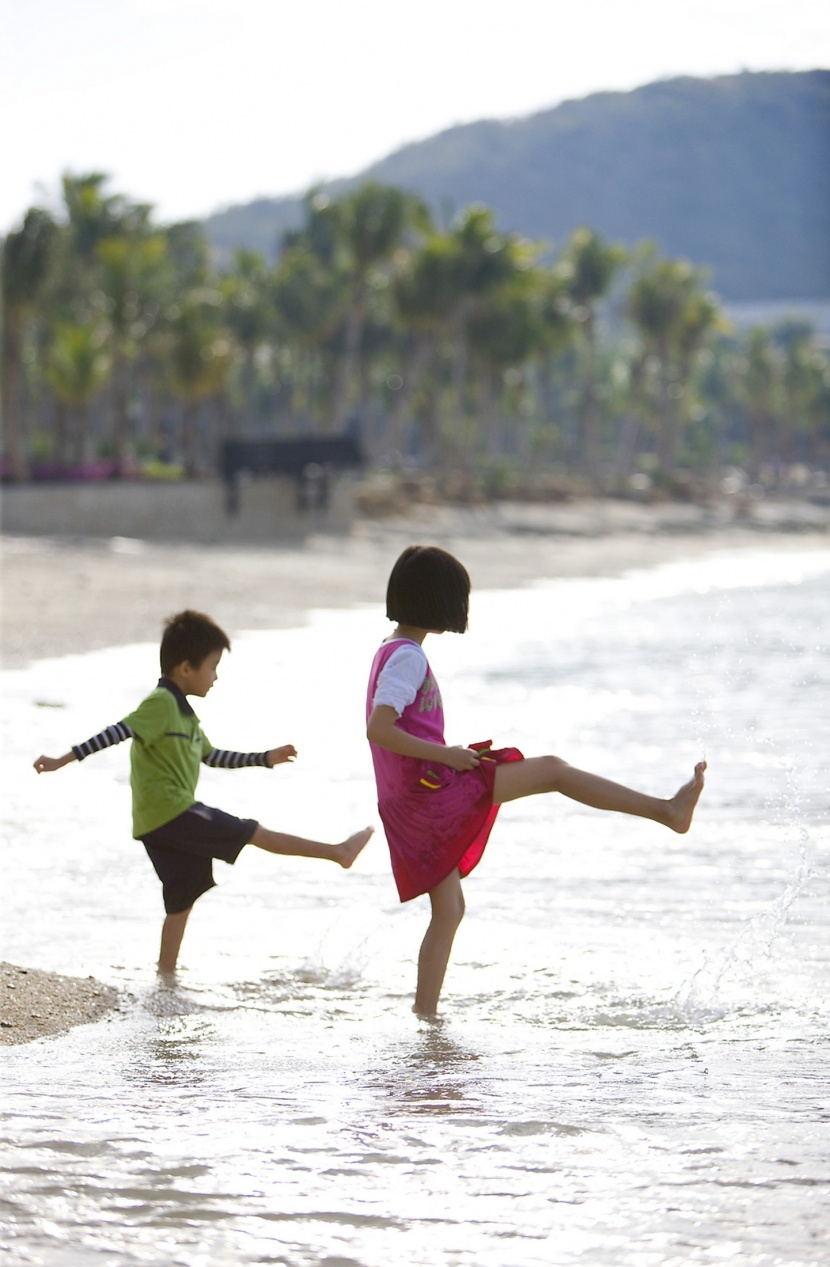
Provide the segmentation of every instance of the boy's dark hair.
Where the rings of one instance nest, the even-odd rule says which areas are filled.
[[[435,546],[410,546],[400,555],[391,572],[387,590],[387,617],[399,623],[436,631],[466,632],[468,624],[470,578],[465,568],[453,555]]]
[[[171,670],[186,660],[197,669],[210,653],[219,650],[230,650],[230,640],[223,630],[208,616],[192,610],[186,610],[166,618],[160,649],[161,674],[168,675]]]

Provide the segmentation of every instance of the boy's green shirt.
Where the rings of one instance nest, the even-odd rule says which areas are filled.
[[[199,720],[184,696],[160,683],[124,721],[134,733],[131,748],[131,773],[133,836],[139,838],[172,820],[193,805],[202,760],[211,750],[212,746],[202,731]]]

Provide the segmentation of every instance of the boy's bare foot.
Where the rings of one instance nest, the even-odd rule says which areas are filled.
[[[338,847],[339,852],[337,860],[344,869],[350,868],[373,834],[375,828],[367,827],[351,836]]]
[[[668,810],[666,825],[679,834],[685,834],[689,830],[695,809],[704,785],[704,773],[707,767],[706,761],[701,761],[695,767],[693,778],[681,787],[672,799],[667,802]]]

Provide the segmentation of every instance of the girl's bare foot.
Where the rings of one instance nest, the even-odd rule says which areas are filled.
[[[706,761],[701,761],[695,767],[693,778],[681,787],[672,799],[667,802],[668,811],[666,821],[666,825],[679,834],[688,832],[696,806],[704,786],[704,773],[707,767]]]
[[[338,855],[337,860],[344,869],[350,868],[373,834],[375,828],[367,827],[351,836],[338,847]]]

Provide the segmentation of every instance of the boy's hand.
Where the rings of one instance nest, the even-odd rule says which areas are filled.
[[[268,751],[268,764],[272,769],[274,765],[290,762],[297,756],[297,751],[293,745],[289,744]]]
[[[56,771],[77,758],[71,751],[59,758],[54,758],[43,755],[37,758],[33,764],[35,770],[39,773]]]

